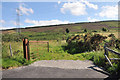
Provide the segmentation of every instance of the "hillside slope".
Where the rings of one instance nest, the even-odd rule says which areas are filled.
[[[44,32],[49,31],[60,32],[58,31],[62,32],[60,31],[64,32],[67,27],[71,32],[79,32],[84,29],[93,30],[99,30],[103,28],[104,27],[105,27],[110,30],[113,29],[111,30],[116,29],[117,29],[118,25],[118,21],[101,21],[99,22],[89,22],[81,23],[67,24],[57,25],[43,26],[37,26],[33,27],[21,28],[21,31],[24,32]],[[9,30],[4,30],[2,31],[3,35],[5,33],[11,33],[16,32],[16,29],[7,29]]]

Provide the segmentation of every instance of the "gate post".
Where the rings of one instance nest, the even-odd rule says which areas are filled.
[[[48,51],[49,53],[49,42],[47,42]]]
[[[26,60],[30,60],[29,47],[29,42],[27,38],[24,38],[23,41],[23,47],[24,57]]]

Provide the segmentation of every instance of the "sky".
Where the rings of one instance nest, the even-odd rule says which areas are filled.
[[[49,25],[66,24],[70,23],[87,22],[103,21],[108,20],[118,20],[118,2],[90,2],[86,0],[78,0],[80,1],[68,2],[63,2],[59,1],[53,2],[2,2],[0,8],[2,12],[2,17],[0,19],[0,24],[2,24],[2,27],[0,29],[9,29],[19,27],[23,28],[25,27],[42,26]],[[19,9],[19,24],[18,21],[18,15],[17,17],[18,10],[16,9]]]

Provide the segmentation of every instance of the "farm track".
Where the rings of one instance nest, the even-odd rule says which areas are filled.
[[[31,64],[30,65],[16,68],[17,69],[5,70],[3,72],[3,76],[1,77],[6,78],[107,78],[108,76],[108,74],[104,71],[96,66],[90,61],[86,60],[86,61],[75,60],[77,61],[73,60],[40,60],[42,61],[38,61]]]

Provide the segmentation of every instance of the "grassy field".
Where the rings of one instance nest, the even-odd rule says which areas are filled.
[[[16,67],[29,64],[35,61],[40,60],[92,60],[96,65],[101,66],[105,64],[104,62],[104,58],[105,58],[103,54],[104,54],[104,51],[100,51],[94,52],[95,51],[89,52],[80,53],[74,54],[75,55],[68,53],[66,50],[65,52],[62,46],[68,45],[67,44],[65,40],[63,40],[59,41],[55,40],[49,40],[49,51],[48,53],[47,46],[46,44],[36,43],[30,43],[30,61],[26,61],[24,58],[23,53],[22,42],[7,42],[3,44],[2,57],[3,57],[2,60],[2,65],[3,69],[11,69],[12,66],[13,68]],[[10,53],[9,44],[11,44],[12,48],[13,55],[11,58]],[[112,53],[110,53],[110,57],[113,57]],[[116,55],[113,56],[116,57]],[[35,55],[32,55],[33,54]],[[33,57],[35,58],[32,58]]]
[[[103,66],[106,64],[104,54],[104,50],[87,52],[87,51],[82,53],[72,54],[71,54],[66,50],[64,50],[64,46],[66,46],[67,45],[66,40],[69,36],[76,35],[85,35],[86,33],[99,34],[104,35],[102,36],[107,36],[112,33],[113,34],[114,34],[117,39],[119,35],[117,31],[117,23],[119,22],[115,21],[107,21],[109,22],[104,22],[86,23],[81,23],[65,25],[51,26],[41,27],[22,29],[22,30],[20,38],[19,37],[15,30],[7,30],[2,32],[3,34],[2,51],[2,68],[5,69],[11,69],[11,67],[16,67],[30,64],[31,63],[38,60],[91,60],[97,65],[101,67],[106,67],[107,71],[112,72],[113,70],[109,65],[107,62],[107,66]],[[27,37],[31,42],[31,40],[42,41],[49,41],[49,53],[47,49],[47,44],[37,43],[30,43],[29,48],[30,46],[30,61],[26,61],[24,58],[23,53],[23,44],[21,39],[25,38],[23,37]],[[11,56],[9,46],[11,44],[13,55],[14,56]],[[110,57],[119,57],[111,54],[113,53],[110,53]],[[70,32],[68,33],[65,32],[66,28],[68,28]],[[106,31],[102,31],[103,26],[104,27],[108,30]],[[118,66],[115,64],[113,65],[117,68]],[[87,32],[83,32],[86,28]],[[110,38],[106,39],[109,40],[110,40]],[[32,58],[33,57],[35,58]]]
[[[72,55],[66,52],[65,53],[63,49],[62,49],[61,45],[67,43],[64,41],[58,42],[54,40],[55,41],[51,40],[53,41],[49,41],[50,47],[50,49],[48,53],[46,44],[30,43],[30,56],[33,57],[32,54],[36,54],[34,55],[35,61],[38,60],[85,60],[85,58],[81,56],[77,55]],[[2,57],[2,67],[6,69],[7,68],[14,67],[23,66],[21,65],[26,65],[27,63],[24,59],[23,53],[22,42],[7,42],[3,44],[2,55],[3,59]],[[14,56],[11,56],[9,46],[9,44],[11,44],[13,55]],[[31,60],[33,60],[32,57],[30,62],[35,62]],[[39,57],[36,55],[38,52],[39,56]],[[44,48],[46,49],[43,49]]]

